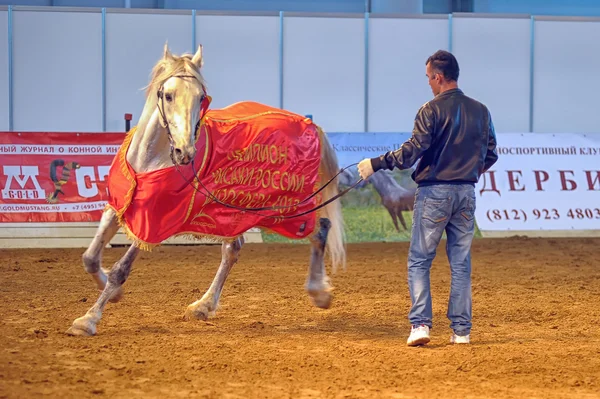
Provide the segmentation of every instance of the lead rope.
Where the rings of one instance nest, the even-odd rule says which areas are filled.
[[[286,206],[276,206],[266,207],[246,208],[237,206],[223,202],[215,196],[210,191],[201,181],[197,175],[193,161],[192,162],[192,170],[194,173],[194,178],[202,187],[206,192],[199,190],[196,186],[192,185],[190,180],[186,179],[177,164],[173,164],[184,180],[188,184],[198,192],[210,198],[216,202],[226,207],[243,211],[248,211],[259,216],[278,219],[289,219],[299,217],[315,211],[325,206],[341,197],[354,188],[364,180],[360,177],[354,184],[323,203],[313,208],[296,215],[277,216],[260,214],[257,211],[295,208],[309,200],[332,183],[336,177],[347,169],[358,164],[358,163],[351,164],[343,168],[318,190],[297,204]]]

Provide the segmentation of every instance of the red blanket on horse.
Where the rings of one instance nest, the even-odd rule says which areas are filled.
[[[254,102],[240,102],[220,110],[209,110],[201,121],[196,143],[197,153],[193,165],[201,184],[193,178],[192,164],[136,174],[126,160],[126,154],[136,129],[135,127],[129,132],[111,166],[108,180],[109,194],[108,206],[115,210],[128,236],[144,249],[149,249],[172,236],[185,234],[210,237],[235,237],[254,227],[262,227],[290,238],[304,238],[314,230],[316,218],[315,211],[296,218],[286,219],[274,217],[301,213],[319,205],[320,194],[299,205],[297,204],[318,190],[320,180],[319,171],[321,148],[318,129],[309,118]],[[298,205],[287,209],[255,211],[243,211],[220,204],[206,194],[207,190],[220,201],[243,208]]]

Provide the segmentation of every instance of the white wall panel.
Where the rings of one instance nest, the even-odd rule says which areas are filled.
[[[8,111],[9,102],[8,61],[8,11],[0,11],[0,131],[7,131],[9,127],[9,109]]]
[[[13,10],[14,48],[13,82],[14,108],[14,130],[33,131],[101,131],[101,12],[57,12]]]
[[[197,15],[196,20],[196,42],[203,45],[204,62],[203,75],[207,82],[207,89],[213,100],[210,108],[221,108],[238,101],[251,100],[279,107],[279,16],[235,16]]]
[[[431,99],[432,95],[425,73],[425,63],[428,57],[439,49],[448,50],[448,19],[370,18],[369,25],[369,85],[368,130],[374,132],[411,132],[415,116],[420,106]]]
[[[291,16],[284,18],[284,108],[303,115],[312,114],[315,121],[326,131],[335,132],[357,132],[364,131],[364,18],[341,18],[301,17]]]
[[[530,62],[530,18],[511,19],[507,18],[453,18],[453,53],[457,58],[460,68],[459,85],[466,94],[484,103],[489,108],[497,132],[529,132]]]
[[[191,52],[193,41],[204,45],[205,61],[204,73],[215,109],[242,100],[251,100],[279,106],[279,16],[196,15],[196,37],[192,37],[192,13],[185,11],[110,10],[106,17],[106,127],[110,131],[124,131],[124,113],[133,113],[135,125],[145,102],[144,91],[151,69],[160,58],[166,40],[174,53]],[[102,19],[99,10],[27,8],[19,7],[14,12],[13,83],[14,129],[52,131],[100,131],[102,127]],[[299,114],[309,114],[328,131],[364,131],[364,18],[339,16],[316,17],[303,14],[286,14],[284,22],[283,107]],[[473,15],[453,17],[453,50],[461,66],[460,87],[469,95],[485,103],[490,109],[498,132],[529,130],[530,54],[530,20],[526,18],[494,18]],[[600,127],[594,120],[595,95],[600,86],[594,79],[596,60],[593,38],[600,37],[600,21],[586,18],[558,19],[553,17],[537,17],[535,27],[533,129],[537,132],[577,132],[600,133]],[[424,72],[426,58],[438,49],[448,49],[448,19],[431,16],[391,17],[375,15],[370,16],[369,49],[368,131],[411,131],[417,109],[432,97]],[[0,130],[8,130],[8,13],[4,8],[0,13]]]
[[[568,21],[541,21],[535,21],[534,74],[534,132],[567,132],[571,133],[594,132],[600,133],[600,126],[595,117],[598,113],[598,94],[600,90],[600,80],[596,79],[600,57],[597,48],[600,35],[600,22]]]
[[[192,16],[176,14],[146,14],[120,13],[107,13],[106,20],[106,72],[107,114],[106,127],[108,131],[124,131],[124,113],[133,113],[132,126],[136,125],[145,104],[145,88],[149,82],[151,70],[163,55],[164,44],[168,41],[171,52],[178,54],[186,52],[192,52]]]

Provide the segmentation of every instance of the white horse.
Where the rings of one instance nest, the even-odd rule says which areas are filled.
[[[154,66],[146,93],[146,102],[141,116],[126,149],[126,160],[136,174],[181,167],[195,159],[197,151],[195,140],[202,113],[202,105],[207,95],[201,71],[203,62],[201,45],[194,54],[173,55],[165,44],[163,57]],[[139,243],[134,241],[121,259],[116,262],[110,271],[104,269],[101,264],[102,251],[121,227],[128,228],[114,208],[106,207],[94,238],[82,257],[85,271],[91,275],[101,293],[95,303],[84,316],[75,319],[66,334],[85,336],[95,335],[107,302],[118,302],[123,296],[122,287],[130,273],[133,263],[141,249]],[[331,257],[333,271],[340,265],[345,268],[346,260],[343,225],[340,201],[334,200],[319,210],[319,218],[310,234],[311,250],[310,264],[304,287],[316,307],[329,309],[332,299],[332,287],[325,269],[324,256],[327,251]],[[183,318],[205,320],[215,313],[225,281],[237,259],[244,242],[243,234],[230,237],[216,237],[222,244],[222,260],[211,285],[201,298],[188,306]],[[333,179],[322,191],[322,198],[325,202],[339,193],[336,175],[339,170],[335,153],[322,130],[318,128],[320,144],[319,176],[321,187]],[[153,209],[146,209],[150,215]]]

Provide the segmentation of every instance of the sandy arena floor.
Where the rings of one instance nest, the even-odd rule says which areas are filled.
[[[95,337],[85,338],[64,335],[74,319],[83,315],[99,295],[80,263],[81,250],[0,250],[0,398],[134,398],[318,398],[600,398],[600,239],[515,239],[475,240],[473,250],[474,327],[471,346],[450,346],[450,332],[445,314],[449,288],[449,272],[443,242],[432,270],[434,325],[431,343],[425,347],[407,348],[409,296],[406,281],[406,243],[349,245],[349,269],[332,276],[336,294],[331,310],[314,308],[303,290],[309,255],[307,246],[271,244],[246,245],[226,284],[217,316],[208,322],[182,320],[187,305],[200,298],[215,274],[220,258],[219,246],[185,247],[163,247],[140,256],[125,287],[125,296],[120,303],[108,305]],[[110,265],[125,251],[125,247],[106,250],[105,265]]]

